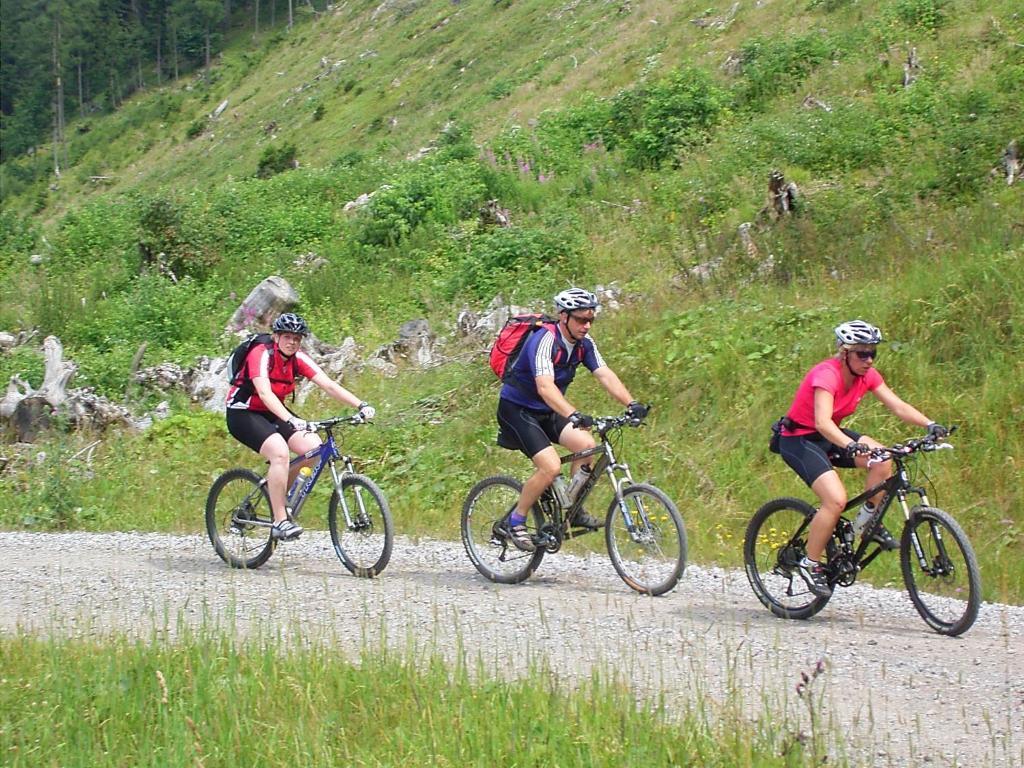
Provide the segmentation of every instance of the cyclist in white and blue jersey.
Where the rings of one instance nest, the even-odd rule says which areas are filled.
[[[574,453],[597,445],[588,430],[594,423],[593,418],[580,412],[566,397],[566,391],[581,364],[591,372],[612,398],[622,403],[636,419],[646,416],[648,408],[635,400],[614,372],[606,365],[589,333],[599,304],[594,293],[578,288],[570,288],[554,297],[559,323],[532,332],[512,366],[501,389],[497,415],[499,427],[498,444],[505,448],[522,451],[534,463],[535,471],[525,483],[516,507],[498,528],[519,550],[532,551],[536,548],[525,525],[528,511],[559,474],[561,467],[559,455],[553,444],[558,443]],[[573,526],[597,529],[603,523],[581,509],[570,522]]]

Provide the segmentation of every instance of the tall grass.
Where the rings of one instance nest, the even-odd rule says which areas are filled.
[[[0,639],[0,751],[7,766],[289,766],[488,766],[497,765],[620,766],[624,765],[789,766],[816,765],[832,750],[829,764],[844,765],[835,733],[818,724],[809,739],[792,719],[766,709],[752,721],[737,689],[724,708],[702,693],[678,710],[657,699],[638,704],[628,682],[612,671],[597,671],[575,689],[558,683],[558,674],[542,663],[532,664],[521,679],[509,682],[490,677],[480,663],[445,663],[436,656],[418,660],[395,652],[366,650],[351,660],[333,642],[314,639],[298,643],[268,635],[239,640],[221,631],[196,630],[169,644],[113,636],[101,641],[10,635]]]

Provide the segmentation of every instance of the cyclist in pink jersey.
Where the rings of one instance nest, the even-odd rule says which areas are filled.
[[[799,564],[800,575],[814,594],[825,597],[831,594],[820,558],[847,502],[847,492],[834,467],[867,468],[866,488],[881,482],[891,475],[890,462],[879,462],[868,466],[866,453],[882,445],[871,438],[841,426],[843,419],[853,413],[864,396],[870,392],[890,411],[905,422],[926,428],[930,434],[944,436],[948,431],[899,398],[886,384],[874,365],[882,335],[879,329],[861,320],[855,320],[836,326],[837,354],[816,365],[805,376],[784,419],[779,444],[780,455],[820,499],[819,508],[809,527],[806,555]],[[894,549],[899,546],[884,526],[879,526],[873,538],[884,550]],[[870,513],[880,498],[876,496],[865,503]]]
[[[307,430],[305,421],[297,417],[282,402],[294,390],[297,377],[307,378],[338,402],[358,408],[363,420],[373,419],[376,410],[330,378],[301,347],[302,339],[310,332],[304,319],[292,313],[284,313],[275,320],[272,327],[273,343],[253,345],[227,395],[227,426],[232,436],[267,459],[269,465],[266,478],[274,522],[270,533],[275,539],[287,541],[298,537],[304,530],[291,519],[286,504],[286,493],[300,468],[300,464],[289,467],[290,451],[299,454],[313,449],[322,442],[318,434]]]

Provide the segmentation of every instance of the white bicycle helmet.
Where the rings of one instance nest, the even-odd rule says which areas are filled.
[[[595,309],[599,306],[596,296],[592,293],[580,288],[573,287],[558,293],[554,298],[554,302],[559,311],[569,312],[574,310],[589,309]]]
[[[883,338],[880,329],[860,319],[842,323],[834,329],[838,345],[871,344],[879,344]]]
[[[296,314],[292,313],[283,313],[274,320],[272,327],[273,332],[279,332],[293,333],[305,336],[309,334],[309,328],[304,319]]]

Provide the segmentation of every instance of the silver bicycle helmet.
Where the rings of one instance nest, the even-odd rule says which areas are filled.
[[[309,328],[304,319],[296,314],[292,313],[284,313],[276,318],[272,326],[273,331],[279,333],[283,332],[299,334],[304,336],[309,334]]]
[[[554,302],[559,311],[569,312],[574,310],[589,309],[595,309],[599,306],[596,296],[592,293],[580,288],[573,287],[558,293],[554,298]]]
[[[879,344],[883,338],[880,329],[860,319],[842,323],[834,329],[838,345],[871,344]]]

